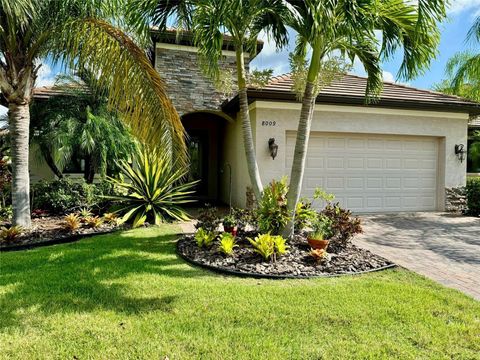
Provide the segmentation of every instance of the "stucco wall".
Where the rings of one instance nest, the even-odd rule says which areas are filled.
[[[220,200],[228,205],[230,201],[230,187],[231,189],[232,205],[236,207],[246,207],[246,190],[250,183],[243,142],[241,123],[238,115],[234,122],[227,123],[225,130],[225,134],[223,142],[223,153],[221,159],[223,170],[221,174],[221,193]],[[256,111],[252,110],[250,115],[253,128],[255,125]],[[231,188],[230,185],[230,167],[231,169]]]
[[[341,106],[317,105],[312,125],[312,132],[356,133],[425,136],[439,137],[439,155],[438,204],[444,204],[444,188],[463,186],[466,181],[466,162],[461,163],[454,153],[454,144],[466,144],[468,114],[448,113],[372,108]],[[284,175],[290,175],[290,169],[286,169],[286,131],[296,131],[298,123],[300,104],[295,103],[265,102],[257,101],[250,106],[254,118],[253,129],[256,140],[257,157],[262,179],[265,184]],[[270,156],[267,143],[270,137],[274,137],[279,147],[277,158],[273,161]],[[235,194],[233,198],[241,198],[241,194]],[[243,186],[234,191],[243,191]]]

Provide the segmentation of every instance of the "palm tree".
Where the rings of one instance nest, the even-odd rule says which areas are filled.
[[[261,31],[265,31],[272,36],[279,48],[287,44],[287,31],[283,17],[288,14],[288,4],[282,0],[158,0],[153,8],[147,9],[138,13],[151,18],[156,25],[165,26],[169,18],[175,18],[179,24],[192,31],[199,55],[205,71],[215,81],[219,81],[222,75],[218,65],[221,58],[224,35],[230,35],[236,54],[237,76],[237,82],[244,147],[249,175],[255,195],[259,199],[263,191],[263,187],[256,159],[247,98],[247,77],[245,65],[245,53],[255,54],[258,37]],[[134,9],[138,9],[141,4],[136,2]]]
[[[438,0],[432,1],[420,0],[417,6],[411,5],[409,1],[395,0],[372,0],[357,2],[342,0],[329,1],[303,0],[289,0],[298,16],[291,16],[289,24],[297,33],[297,46],[295,50],[296,63],[306,74],[297,78],[304,79],[301,96],[302,103],[290,180],[290,187],[287,199],[288,208],[292,218],[299,198],[303,180],[310,130],[316,98],[322,87],[328,84],[336,76],[323,76],[321,72],[327,72],[340,66],[332,66],[331,56],[336,51],[350,59],[359,59],[368,74],[366,91],[367,101],[374,101],[381,91],[383,84],[382,79],[381,60],[392,56],[396,50],[403,46],[404,59],[399,74],[403,78],[409,79],[421,73],[435,55],[440,36],[436,23],[442,19],[445,14],[445,2]],[[282,232],[287,236],[293,234],[293,219]],[[308,44],[311,48],[311,54],[308,63],[304,61]],[[381,45],[376,36],[376,31],[380,31],[382,35]]]
[[[11,142],[13,169],[12,197],[13,209],[13,223],[27,228],[31,226],[29,191],[29,125],[30,119],[29,106],[41,59],[48,57],[71,68],[85,67],[96,74],[99,85],[108,89],[109,104],[118,108],[125,113],[124,119],[134,134],[144,141],[168,148],[186,159],[184,132],[179,117],[168,98],[159,74],[153,69],[144,51],[120,28],[121,24],[128,33],[133,33],[121,13],[125,5],[123,1],[73,0],[0,0],[0,90],[8,106],[9,127],[11,135]]]
[[[73,161],[75,156],[83,158],[85,162],[84,177],[87,183],[92,183],[96,172],[103,177],[109,172],[110,176],[119,172],[116,162],[120,160],[128,160],[136,148],[134,139],[118,112],[107,107],[106,89],[99,89],[96,85],[96,79],[93,73],[86,70],[77,71],[77,76],[65,75],[58,78],[54,89],[62,91],[61,95],[53,96],[45,102],[34,102],[31,107],[32,141],[41,149],[39,154],[57,177],[62,179],[64,167]]]
[[[447,65],[447,73],[448,77],[447,81],[437,87],[437,89],[447,93],[462,96],[474,101],[480,101],[480,53],[476,53],[465,51],[454,55],[449,61]],[[480,17],[478,17],[469,31],[467,35],[467,40],[478,46],[480,42]]]

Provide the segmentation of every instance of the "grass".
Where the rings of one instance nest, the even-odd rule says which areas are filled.
[[[187,265],[174,255],[175,226],[140,229],[112,235],[100,236],[75,243],[22,252],[0,254],[0,359],[163,359],[166,355],[171,359],[348,359],[352,358],[443,359],[480,359],[480,304],[459,292],[445,288],[405,270],[392,270],[363,276],[328,279],[273,281],[222,277]]]

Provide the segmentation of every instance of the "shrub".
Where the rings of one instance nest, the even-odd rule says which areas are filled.
[[[64,217],[64,229],[68,231],[72,231],[77,230],[80,226],[81,224],[79,216],[76,214],[72,213]]]
[[[196,229],[202,228],[209,232],[215,232],[221,222],[219,217],[217,208],[213,207],[209,204],[205,204],[205,206],[200,212],[198,217],[198,221],[195,226]]]
[[[333,220],[323,214],[316,214],[315,219],[311,222],[312,227],[312,231],[309,236],[310,238],[318,240],[327,240],[331,238],[334,234],[333,224]]]
[[[233,208],[232,213],[235,218],[236,224],[237,224],[238,232],[245,232],[247,227],[247,226],[251,226],[255,230],[258,226],[257,218],[256,214],[254,210],[249,209]]]
[[[112,186],[103,182],[96,184],[88,184],[83,180],[73,181],[68,178],[48,182],[41,181],[33,186],[32,196],[33,198],[33,208],[46,210],[53,214],[63,214],[83,208],[90,208],[95,207],[102,209],[109,206],[109,202],[105,198],[105,196],[114,195],[114,190]]]
[[[6,208],[11,202],[11,189],[12,175],[10,170],[9,157],[2,157],[0,152],[0,208]]]
[[[85,208],[81,208],[79,212],[79,215],[82,220],[82,221],[86,221],[85,220],[93,215],[89,208],[83,207]]]
[[[214,232],[210,232],[202,228],[198,228],[197,232],[195,234],[195,239],[199,247],[204,247],[206,248],[211,246],[216,237],[216,235]]]
[[[467,181],[466,192],[467,206],[469,215],[478,216],[480,215],[480,176],[475,178],[469,178]]]
[[[253,247],[255,252],[261,255],[264,260],[268,260],[271,259],[275,263],[277,256],[281,256],[287,252],[286,240],[280,235],[275,236],[268,233],[257,236],[255,239],[247,238]]]
[[[219,248],[220,252],[221,252],[226,255],[229,256],[233,255],[234,248],[238,246],[237,244],[236,246],[235,238],[232,234],[224,232],[221,236],[220,239],[220,243]]]
[[[317,212],[312,208],[312,203],[309,199],[303,198],[297,203],[295,214],[295,219],[294,228],[296,232],[302,231],[313,223],[317,217]]]
[[[225,229],[226,228],[233,228],[238,225],[237,224],[235,217],[232,215],[228,215],[224,217],[222,222]]]
[[[114,225],[118,223],[118,218],[116,214],[114,213],[105,213],[103,216],[104,221],[110,224]]]
[[[135,155],[134,165],[124,160],[119,161],[119,166],[126,180],[109,178],[110,182],[117,188],[123,190],[124,194],[109,197],[109,199],[119,202],[116,212],[124,214],[120,222],[132,221],[133,227],[137,227],[148,221],[157,224],[169,219],[180,220],[189,220],[188,214],[181,208],[181,205],[191,202],[190,196],[194,193],[193,188],[197,182],[184,183],[184,179],[188,170],[184,168],[179,169],[172,162],[168,154],[159,152],[154,149],[142,148]]]
[[[9,205],[4,207],[0,206],[0,221],[5,221],[3,220],[9,221],[11,218],[13,214],[13,209],[11,205]]]
[[[0,230],[0,238],[1,242],[8,244],[15,242],[16,239],[22,234],[23,230],[20,226],[12,226],[8,228],[3,226]]]
[[[267,233],[278,234],[283,227],[287,224],[290,219],[287,207],[287,195],[288,189],[286,176],[279,181],[273,180],[264,190],[261,198],[259,204],[257,211],[258,224],[260,232]]]
[[[336,204],[328,204],[321,213],[332,221],[332,225],[331,225],[333,233],[329,245],[329,251],[335,253],[336,253],[346,248],[350,243],[354,235],[362,232],[361,223],[360,219],[357,217],[352,217],[351,212],[352,211],[341,208],[338,203]]]
[[[85,222],[89,228],[96,228],[100,227],[103,223],[103,219],[97,216],[90,216],[85,218]]]

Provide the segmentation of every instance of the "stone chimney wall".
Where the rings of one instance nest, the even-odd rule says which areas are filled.
[[[222,103],[226,100],[227,96],[217,90],[211,80],[205,76],[200,68],[198,56],[193,47],[189,46],[178,45],[164,44],[160,43],[156,48],[155,61],[155,67],[166,84],[168,94],[177,110],[181,116],[194,111],[209,110],[219,110]],[[236,85],[236,66],[234,52],[229,52],[221,61],[220,65],[221,69],[231,69],[234,83]]]

